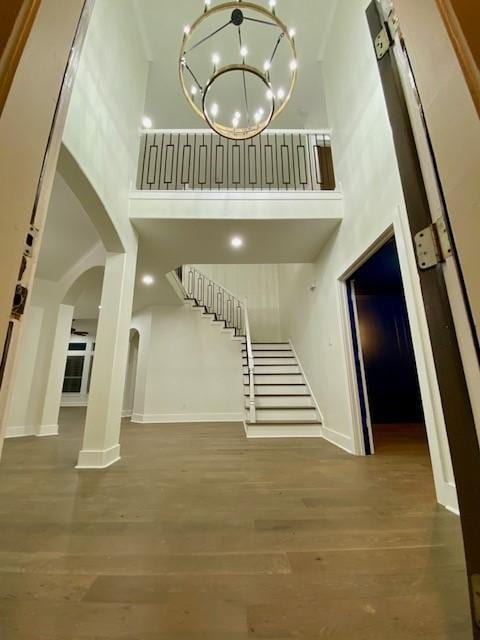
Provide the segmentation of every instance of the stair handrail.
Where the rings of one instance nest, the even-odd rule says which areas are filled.
[[[235,329],[235,336],[244,336],[245,329],[244,324],[244,305],[238,297],[216,282],[192,265],[183,265],[183,286],[187,293],[187,297],[194,299],[199,304],[205,307],[208,312],[214,314],[219,320],[223,320],[228,328]]]
[[[256,423],[255,389],[254,370],[255,365],[254,358],[251,335],[248,312],[247,299],[244,299],[244,316],[246,340],[247,361],[249,380],[249,423]]]

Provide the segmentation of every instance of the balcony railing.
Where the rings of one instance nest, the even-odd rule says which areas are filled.
[[[335,179],[332,158],[330,133],[323,131],[297,131],[269,130],[251,141],[229,141],[207,130],[155,130],[142,133],[137,189],[142,190],[173,191],[326,191],[335,190]]]

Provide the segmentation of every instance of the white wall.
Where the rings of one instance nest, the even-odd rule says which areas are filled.
[[[208,321],[201,318],[200,313],[185,305],[180,307],[155,307],[143,312],[141,317],[134,318],[133,325],[140,331],[140,342],[133,422],[166,423],[200,421],[237,421],[243,419],[243,391],[241,345]]]
[[[94,9],[81,57],[73,91],[63,139],[65,145],[81,167],[108,211],[123,242],[128,242],[132,232],[128,216],[128,191],[135,178],[138,160],[139,134],[145,99],[148,66],[131,1],[97,0]]]
[[[333,21],[331,36],[326,49],[324,69],[329,116],[333,132],[333,148],[336,173],[345,193],[345,219],[313,265],[279,265],[280,303],[283,330],[293,342],[325,419],[325,435],[333,442],[352,452],[359,452],[358,437],[349,390],[345,337],[342,327],[343,308],[338,279],[391,225],[395,225],[399,254],[404,280],[425,410],[435,478],[439,500],[455,510],[456,500],[451,467],[428,338],[417,274],[408,232],[404,235],[406,212],[389,121],[365,14],[367,0],[340,0]],[[315,291],[309,290],[312,280],[316,285]]]
[[[230,264],[223,265],[195,265],[198,270],[236,296],[242,301],[247,297],[249,318],[253,340],[261,342],[278,341],[282,339],[280,319],[279,291],[278,282],[278,265]]]
[[[54,346],[59,311],[60,299],[58,295],[58,284],[49,281],[36,279],[32,294],[32,300],[24,319],[24,328],[20,337],[18,352],[12,382],[12,393],[9,399],[5,419],[7,436],[15,436],[28,435],[39,433],[42,420],[42,415],[47,386],[47,375]]]

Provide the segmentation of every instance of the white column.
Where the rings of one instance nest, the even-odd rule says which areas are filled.
[[[60,304],[58,313],[55,334],[48,373],[47,383],[40,422],[37,433],[40,436],[49,436],[58,434],[58,422],[65,369],[73,316],[74,310],[73,306]]]
[[[129,340],[136,267],[137,249],[136,244],[124,254],[107,254],[97,335],[83,445],[79,455],[77,468],[83,469],[107,467],[120,459],[120,446],[119,441],[129,344]]]

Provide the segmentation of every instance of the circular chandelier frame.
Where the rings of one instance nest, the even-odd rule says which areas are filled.
[[[298,73],[296,64],[292,71],[290,86],[280,107],[276,108],[276,103],[268,72],[263,73],[258,68],[245,64],[232,64],[221,67],[213,73],[207,84],[202,90],[202,110],[194,101],[185,81],[185,69],[189,67],[186,62],[187,49],[197,28],[215,14],[227,11],[250,10],[267,18],[281,30],[281,38],[285,38],[289,45],[293,61],[297,61],[297,55],[294,37],[292,37],[287,26],[275,13],[255,3],[241,0],[236,0],[214,6],[204,12],[184,34],[179,59],[179,75],[181,85],[184,95],[194,112],[207,123],[212,130],[222,137],[234,140],[245,140],[253,138],[261,134],[285,109],[292,95],[296,85]],[[272,94],[269,115],[265,120],[245,127],[236,127],[220,124],[210,117],[206,108],[206,100],[209,91],[218,79],[226,74],[238,71],[252,75],[259,79]],[[231,24],[235,24],[232,19]]]

